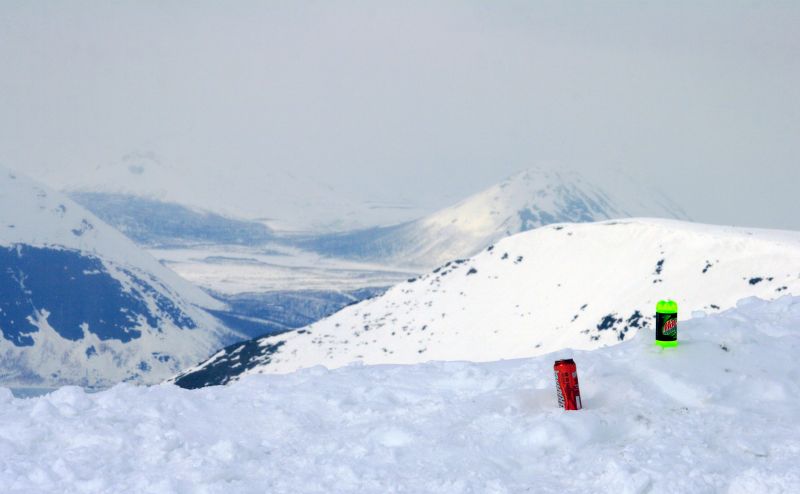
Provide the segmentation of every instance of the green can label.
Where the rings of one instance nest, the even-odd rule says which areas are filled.
[[[656,311],[656,342],[677,342],[677,303],[671,300],[667,301],[661,301],[657,304]]]

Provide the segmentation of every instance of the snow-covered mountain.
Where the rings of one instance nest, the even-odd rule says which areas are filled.
[[[253,375],[229,386],[190,391],[167,385],[148,387],[121,385],[93,395],[71,386],[39,398],[19,399],[0,387],[0,484],[8,494],[39,492],[89,492],[318,493],[322,492],[383,494],[393,492],[449,494],[464,493],[719,493],[740,494],[800,492],[797,456],[800,433],[797,422],[800,405],[800,298],[785,296],[776,301],[744,300],[734,310],[681,322],[683,346],[662,350],[652,344],[652,334],[644,332],[613,347],[587,351],[568,351],[532,358],[489,363],[438,362],[406,366],[354,366],[328,371],[319,367],[285,375]],[[569,357],[576,360],[584,410],[565,412],[558,408],[553,377],[553,360]]]
[[[66,192],[97,215],[108,214],[107,221],[122,230],[127,226],[141,231],[146,237],[160,234],[159,225],[150,224],[153,213],[166,219],[173,215],[177,208],[182,208],[179,214],[188,218],[196,225],[206,225],[213,232],[225,219],[230,221],[228,227],[246,234],[266,234],[258,228],[268,225],[268,230],[329,232],[368,227],[377,224],[392,224],[416,217],[420,212],[409,204],[391,202],[385,203],[355,199],[315,177],[302,176],[273,166],[239,169],[235,173],[225,166],[199,169],[188,163],[176,163],[163,159],[153,151],[129,153],[117,161],[97,166],[90,173],[78,175],[54,168],[40,177],[53,187]],[[155,232],[148,232],[145,228],[157,226]],[[185,231],[179,230],[174,237],[179,238]],[[144,210],[140,206],[143,201],[148,203]],[[192,234],[197,235],[200,229],[195,228]],[[109,206],[114,208],[113,213],[108,213]]]
[[[328,235],[304,241],[301,245],[334,256],[387,261],[398,265],[422,267],[427,269],[452,259],[471,256],[501,238],[549,224],[567,222],[587,222],[635,216],[689,219],[681,208],[659,192],[648,188],[620,173],[610,173],[602,177],[588,178],[574,171],[562,171],[539,167],[521,172],[496,185],[465,199],[457,204],[414,221],[396,226],[376,228],[353,232]]]
[[[134,195],[96,192],[71,192],[69,197],[92,212],[102,220],[122,232],[141,246],[152,247],[182,247],[194,245],[222,244],[227,245],[260,245],[273,240],[275,236],[269,227],[259,222],[240,220],[224,216],[207,211],[178,204]]]
[[[203,309],[220,310],[225,307],[166,268],[124,236],[66,197],[20,175],[0,169],[0,359],[0,384],[49,386],[67,384],[102,386],[125,380],[149,383],[161,380],[234,340],[234,334]]]
[[[243,374],[287,372],[317,365],[335,368],[354,362],[373,364],[397,363],[408,364],[434,360],[488,361],[535,356],[565,348],[590,349],[618,343],[640,330],[653,327],[654,304],[661,298],[672,298],[680,304],[680,319],[685,319],[695,311],[718,312],[734,306],[738,300],[752,296],[770,300],[788,294],[800,294],[800,233],[719,227],[669,220],[630,219],[596,223],[552,225],[509,237],[469,259],[452,261],[426,275],[394,287],[380,297],[351,306],[330,317],[297,331],[234,345],[180,376],[176,382],[187,387],[224,383]]]

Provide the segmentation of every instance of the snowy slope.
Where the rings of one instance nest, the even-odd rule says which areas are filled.
[[[330,255],[368,259],[379,259],[401,265],[431,268],[448,260],[473,255],[501,238],[549,224],[565,222],[587,222],[635,216],[687,219],[686,214],[666,197],[646,188],[623,175],[615,173],[602,178],[588,178],[574,171],[563,171],[538,167],[521,172],[496,185],[465,199],[457,204],[412,222],[396,226],[325,236],[306,242],[306,246]]]
[[[146,200],[153,206],[160,204],[173,209],[179,204],[199,211],[240,220],[260,221],[280,231],[335,231],[405,221],[416,216],[418,210],[401,204],[382,204],[361,202],[312,177],[300,176],[289,171],[267,166],[233,172],[227,167],[221,166],[200,170],[190,163],[175,163],[164,160],[154,152],[137,152],[126,155],[118,161],[98,166],[89,174],[75,176],[56,169],[44,174],[42,179],[52,186],[72,194],[88,208],[102,207],[104,203],[119,203],[125,200],[134,202]],[[137,209],[131,208],[128,215],[116,214],[130,224]],[[148,217],[141,217],[142,224]]]
[[[15,173],[0,169],[0,343],[0,382],[33,385],[55,385],[65,383],[102,386],[125,380],[156,382],[204,356],[232,339],[230,332],[201,308],[222,309],[223,305],[167,269],[125,237],[64,196]]]
[[[232,346],[181,376],[177,382],[188,387],[226,382],[242,373],[285,372],[318,364],[333,368],[357,361],[369,364],[398,363],[408,364],[433,360],[489,361],[539,355],[565,348],[589,349],[618,343],[642,328],[652,328],[654,305],[661,297],[678,300],[683,320],[696,310],[717,311],[732,307],[739,300],[750,295],[770,299],[787,294],[800,294],[800,234],[719,227],[668,220],[633,219],[598,223],[553,225],[509,237],[472,258],[448,263],[424,276],[393,287],[383,296],[357,304],[299,331]]]
[[[251,376],[229,386],[187,391],[168,385],[147,388],[124,385],[93,395],[76,388],[64,388],[46,397],[14,400],[7,390],[0,389],[0,483],[5,493],[58,492],[307,493],[572,493],[714,493],[747,494],[800,492],[797,452],[800,447],[800,369],[796,363],[800,345],[800,298],[785,297],[773,302],[746,299],[737,310],[681,323],[682,345],[676,349],[658,350],[648,330],[613,347],[590,351],[561,352],[535,358],[491,363],[431,363],[412,366],[353,366],[329,372],[319,367],[287,375]],[[576,360],[585,409],[566,413],[557,409],[552,370],[553,360],[569,356]]]
[[[69,197],[92,212],[102,220],[122,232],[140,246],[157,247],[172,247],[176,246],[217,244],[234,245],[261,245],[274,239],[274,234],[268,227],[259,222],[238,220],[206,211],[168,202],[133,195],[91,192],[72,192]]]

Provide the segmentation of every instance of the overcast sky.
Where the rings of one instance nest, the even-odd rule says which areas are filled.
[[[38,2],[0,0],[0,163],[37,175],[58,169],[65,175],[79,174],[133,152],[155,151],[167,163],[202,171],[206,167],[226,167],[250,177],[263,169],[284,169],[325,180],[344,192],[374,198],[404,198],[429,208],[443,206],[529,166],[548,161],[579,169],[622,168],[656,180],[698,221],[800,229],[800,2],[661,2],[413,1],[105,2]]]

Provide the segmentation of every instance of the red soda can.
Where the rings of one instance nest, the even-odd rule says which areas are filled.
[[[579,410],[582,408],[577,373],[577,368],[573,358],[555,361],[554,368],[559,406],[567,410]]]

